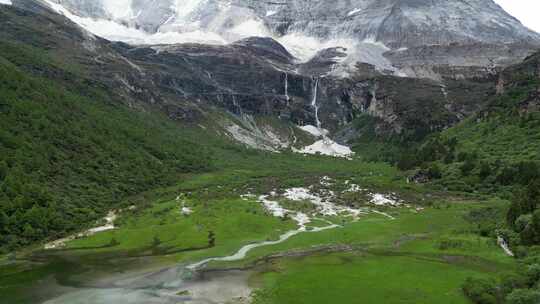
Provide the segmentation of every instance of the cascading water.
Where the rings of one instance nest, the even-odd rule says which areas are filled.
[[[284,87],[284,92],[287,104],[289,104],[290,98],[288,92],[288,75],[289,74],[285,73],[285,77],[284,82],[285,82]]]
[[[319,119],[319,113],[318,115],[319,108],[317,104],[318,86],[319,82],[319,78],[317,77],[316,76],[315,80],[313,92],[312,106],[314,109],[315,115],[316,125],[319,130],[321,130],[321,123]]]
[[[318,137],[322,137],[323,138],[309,146],[304,147],[300,152],[306,154],[319,154],[332,156],[337,157],[345,157],[350,158],[354,153],[349,147],[339,144],[332,140],[328,135],[328,131],[322,128],[322,124],[319,117],[319,107],[317,103],[318,95],[318,89],[320,77],[314,77],[313,80],[314,84],[313,91],[313,96],[311,106],[313,107],[315,114],[316,127],[316,131],[313,130],[313,126],[306,126],[302,128],[312,134]]]
[[[445,84],[441,84],[440,86],[442,95],[443,95],[446,101],[448,101],[448,93],[447,88]]]
[[[372,97],[369,105],[367,109],[364,110],[368,111],[370,107],[375,107],[375,106],[377,102],[377,97],[376,97],[378,86],[377,88],[377,83],[375,83],[370,92]]]
[[[512,256],[513,257],[514,255],[505,239],[501,236],[498,236],[497,239],[497,241],[499,245],[508,256]]]
[[[233,94],[232,97],[233,102],[233,106],[236,107],[237,111],[238,111],[238,115],[240,115],[240,117],[243,117],[243,112],[242,108],[238,103],[236,99],[236,95]]]

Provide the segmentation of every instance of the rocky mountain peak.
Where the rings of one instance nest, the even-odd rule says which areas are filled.
[[[357,62],[372,64],[380,70],[403,76],[441,78],[432,68],[442,65],[485,67],[491,64],[504,65],[518,62],[540,46],[540,35],[528,29],[491,0],[337,0],[333,1],[313,0],[264,1],[256,0],[166,0],[162,1],[140,0],[99,1],[81,0],[36,0],[45,3],[95,34],[111,40],[123,41],[132,44],[170,44],[191,42],[223,45],[251,37],[272,37],[300,62],[312,61],[322,50],[339,47],[348,50],[334,70],[336,75],[348,75]],[[470,58],[463,49],[474,49],[478,55]],[[274,43],[275,52],[284,53],[282,47]],[[490,50],[487,55],[483,55],[486,49]]]
[[[348,75],[357,62],[372,64],[380,70],[403,76],[441,78],[432,71],[434,67],[442,65],[459,66],[470,66],[505,65],[518,62],[540,46],[540,35],[528,29],[491,0],[337,0],[333,1],[317,0],[187,0],[165,0],[156,2],[151,0],[119,0],[115,1],[97,0],[36,0],[48,5],[93,33],[106,39],[126,42],[132,44],[171,44],[191,42],[223,45],[251,37],[272,37],[300,62],[312,61],[322,50],[339,47],[347,50],[347,56],[341,59],[336,74]],[[479,55],[471,59],[463,52],[464,48],[477,49]],[[283,53],[282,47],[274,44],[274,52]],[[489,55],[483,55],[485,49],[490,49]],[[501,61],[495,58],[509,58]],[[15,3],[28,0],[15,0]],[[508,48],[512,53],[509,57]]]

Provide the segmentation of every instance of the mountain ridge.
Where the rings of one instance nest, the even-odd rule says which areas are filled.
[[[437,78],[435,71],[439,65],[474,66],[485,67],[489,65],[504,66],[518,62],[540,46],[540,34],[531,31],[491,0],[460,1],[396,0],[375,1],[371,0],[341,0],[331,5],[324,1],[312,0],[276,1],[254,1],[194,0],[186,2],[162,1],[157,9],[151,10],[144,9],[151,3],[145,0],[133,1],[125,0],[113,5],[107,2],[89,2],[82,0],[37,0],[49,5],[95,34],[111,39],[136,44],[168,44],[193,42],[209,44],[226,44],[252,36],[273,37],[302,62],[308,61],[324,48],[343,47],[347,49],[346,55],[338,66],[336,73],[347,76],[357,61],[375,65],[378,69],[404,76]],[[462,50],[476,46],[480,49],[490,49],[488,56],[479,51],[477,57],[469,58]],[[424,50],[427,46],[435,51],[438,56],[429,56]],[[515,54],[506,56],[506,47],[514,50]],[[496,46],[501,44],[506,45],[501,51]],[[495,60],[499,57],[507,57],[504,61]]]

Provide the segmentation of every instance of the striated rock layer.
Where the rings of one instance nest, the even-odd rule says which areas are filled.
[[[321,50],[338,47],[344,48],[346,55],[334,70],[336,75],[349,75],[356,62],[370,63],[380,70],[397,75],[438,79],[445,76],[461,77],[462,73],[449,70],[444,67],[463,67],[475,73],[487,73],[485,69],[517,63],[540,46],[540,35],[528,29],[491,0],[450,1],[446,0],[274,0],[165,0],[161,1],[145,0],[36,0],[51,5],[92,32],[107,39],[137,44],[168,44],[192,42],[211,44],[225,44],[253,36],[274,38],[287,48],[289,52],[302,62],[310,61]]]
[[[63,6],[44,0],[14,0],[13,7],[2,8],[0,39],[47,47],[51,54],[79,63],[89,78],[89,82],[105,86],[132,108],[159,108],[172,119],[201,123],[216,111],[231,115],[233,123],[222,123],[223,131],[251,146],[261,146],[277,150],[297,141],[297,133],[288,131],[290,125],[311,126],[342,143],[351,141],[369,131],[376,136],[398,136],[414,140],[453,125],[481,109],[488,98],[507,87],[510,80],[499,73],[503,67],[521,59],[533,51],[538,35],[528,30],[490,1],[428,1],[432,4],[449,5],[463,5],[445,13],[470,18],[461,35],[443,33],[450,30],[457,31],[455,27],[440,25],[442,12],[425,1],[336,1],[332,7],[322,1],[254,2],[246,4],[239,10],[229,11],[244,4],[239,2],[203,1],[178,1],[185,9],[180,10],[164,4],[163,18],[146,16],[147,11],[160,15],[160,10],[144,10],[145,0],[115,2],[118,7],[111,8],[98,1],[72,0],[58,0]],[[223,38],[223,43],[180,43],[140,44],[109,41],[88,33],[90,21],[110,22],[153,39],[188,30],[202,31],[217,30],[214,34]],[[434,14],[432,18],[408,17],[401,21],[433,25],[432,31],[439,31],[440,45],[426,34],[424,45],[412,38],[413,29],[398,39],[386,31],[392,27],[385,23],[374,39],[367,39],[362,29],[376,33],[377,17],[398,9],[410,15],[413,9],[419,14]],[[321,43],[335,34],[343,38],[327,40],[338,45],[348,37],[371,48],[368,58],[392,62],[387,66],[351,60],[351,53],[358,53],[358,49],[337,46],[325,42],[305,60],[300,60],[297,48],[291,47],[291,37],[305,37],[296,41],[304,43],[309,35]],[[253,22],[246,28],[258,30],[257,24],[262,24],[270,37],[243,37],[228,43],[227,32],[241,33],[237,22]],[[504,30],[467,32],[473,21],[480,29],[491,24],[493,19],[511,28],[511,35]],[[271,117],[273,126],[261,126],[262,117]],[[358,128],[359,122],[370,127],[368,131]],[[55,71],[32,71],[54,76]],[[364,28],[366,18],[372,18],[368,26]],[[122,2],[130,5],[120,10]],[[498,38],[501,42],[498,48],[495,43]],[[282,138],[278,134],[292,133]],[[317,143],[319,135],[311,138]],[[347,73],[340,73],[345,65]],[[167,22],[157,22],[165,17]]]

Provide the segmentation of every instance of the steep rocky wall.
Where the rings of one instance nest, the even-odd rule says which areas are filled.
[[[91,35],[60,16],[51,13],[41,14],[10,8],[3,18],[1,38],[23,43],[47,46],[51,55],[64,61],[85,72],[90,85],[104,86],[118,95],[120,100],[130,106],[144,110],[160,109],[170,117],[197,123],[208,107],[215,107],[238,116],[272,116],[297,125],[316,125],[314,98],[318,109],[318,115],[323,127],[334,133],[346,128],[360,116],[369,115],[377,119],[376,132],[381,135],[420,136],[452,125],[478,110],[490,94],[494,94],[497,70],[439,66],[435,72],[446,75],[437,81],[424,79],[390,76],[370,65],[358,64],[350,77],[342,78],[332,74],[333,68],[338,61],[340,49],[323,50],[309,62],[299,64],[285,48],[271,38],[252,38],[228,45],[211,46],[200,44],[137,46],[109,42]]]
[[[477,73],[483,68],[504,67],[518,62],[540,45],[540,35],[528,29],[491,0],[452,1],[442,0],[287,0],[272,1],[236,0],[198,0],[184,1],[120,0],[116,1],[92,0],[34,0],[50,3],[61,11],[68,10],[67,16],[92,32],[108,39],[136,44],[147,44],[198,42],[209,44],[226,44],[251,36],[271,37],[282,42],[301,62],[309,61],[319,50],[342,47],[347,55],[339,69],[342,74],[347,74],[356,61],[373,64],[384,70],[393,71],[398,75],[439,80],[445,77],[461,77],[460,74],[438,74],[439,66],[469,67]],[[15,0],[16,4],[31,0]]]

